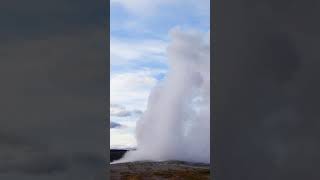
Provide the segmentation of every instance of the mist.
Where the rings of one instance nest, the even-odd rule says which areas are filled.
[[[159,83],[151,92],[149,96],[147,108],[140,119],[137,121],[136,128],[137,150],[126,153],[124,157],[114,163],[121,162],[148,160],[156,161],[177,160],[192,162],[210,163],[210,33],[206,33],[195,31],[183,31],[178,27],[170,30],[169,34],[171,39],[171,42],[167,49],[167,53],[169,69],[166,76],[165,80]]]

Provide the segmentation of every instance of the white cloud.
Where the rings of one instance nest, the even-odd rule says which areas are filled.
[[[165,70],[157,69],[139,69],[141,70],[119,73],[115,74],[111,74],[110,87],[110,100],[112,104],[120,104],[127,107],[129,111],[135,110],[139,110],[144,111],[145,109],[150,90],[157,84],[157,80],[154,76],[159,73],[163,73]]]
[[[111,4],[116,4],[120,5],[125,8],[125,9],[131,13],[138,15],[143,15],[152,14],[156,12],[159,7],[160,6],[162,5],[175,3],[178,0],[111,0]]]
[[[140,110],[130,110],[132,111],[127,110],[124,106],[117,104],[111,104],[110,107],[110,114],[111,116],[122,117],[126,117],[131,116],[138,115],[142,114],[142,111]]]
[[[193,13],[203,15],[209,15],[210,5],[210,0],[111,0],[111,5],[120,5],[130,13],[135,15],[142,16],[150,16],[155,15],[160,12],[159,11],[160,8],[166,6],[174,6],[181,7],[181,10],[184,10],[190,13]]]
[[[123,129],[110,129],[110,134],[112,134],[110,137],[110,149],[120,149],[135,148],[136,146],[136,140],[133,132],[127,129],[121,128]]]
[[[111,118],[114,122],[118,122],[122,125],[121,128],[111,129],[110,132],[110,148],[131,148],[136,146],[136,142],[134,134],[134,130],[136,125],[136,121],[145,109],[150,90],[156,85],[158,80],[154,76],[167,72],[165,69],[149,68],[142,68],[144,67],[139,65],[136,69],[129,68],[125,70],[117,71],[111,69],[110,90],[110,99],[111,103],[110,112]],[[140,63],[143,64],[166,63],[165,58],[165,54],[167,43],[160,40],[138,40],[134,41],[132,40],[111,38],[111,65],[117,65],[123,68]]]
[[[127,109],[123,106],[116,104],[111,104],[110,107],[110,115],[113,116],[124,117],[129,116],[131,115],[130,111],[126,110]]]
[[[166,50],[167,44],[165,41],[159,40],[140,40],[134,41],[126,39],[123,39],[111,38],[110,45],[110,50],[111,58],[110,56],[111,61],[111,65],[123,65],[129,63],[140,61],[146,62],[159,61],[164,63],[165,52]]]

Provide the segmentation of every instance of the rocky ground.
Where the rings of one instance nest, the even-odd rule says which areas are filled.
[[[110,180],[205,180],[210,179],[210,169],[209,171],[210,166],[206,164],[189,163],[177,161],[168,161],[164,162],[131,162],[127,163],[111,164],[110,175]]]

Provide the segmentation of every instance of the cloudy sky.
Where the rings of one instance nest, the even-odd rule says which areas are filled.
[[[207,32],[210,28],[210,9],[209,11],[210,0],[111,0],[111,28],[110,43],[111,47],[110,51],[111,61],[110,100],[110,116],[111,121],[110,138],[110,148],[123,148],[134,147],[136,142],[134,136],[135,124],[145,109],[147,104],[147,100],[151,89],[165,78],[168,67],[167,62],[166,49],[170,41],[168,33],[171,29],[178,26],[182,29],[191,30],[195,29],[200,31]]]

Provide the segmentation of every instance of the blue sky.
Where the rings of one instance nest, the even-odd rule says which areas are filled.
[[[117,123],[121,125],[110,129],[110,148],[119,148],[134,147],[136,142],[134,136],[135,124],[145,109],[150,91],[156,84],[163,80],[168,69],[166,53],[166,49],[170,41],[168,33],[172,28],[177,27],[190,30],[194,29],[199,31],[208,32],[210,28],[210,14],[209,10],[210,4],[210,0],[111,0],[111,32],[110,36],[111,66],[110,95],[111,101],[110,110],[111,114],[110,118],[113,123]]]

